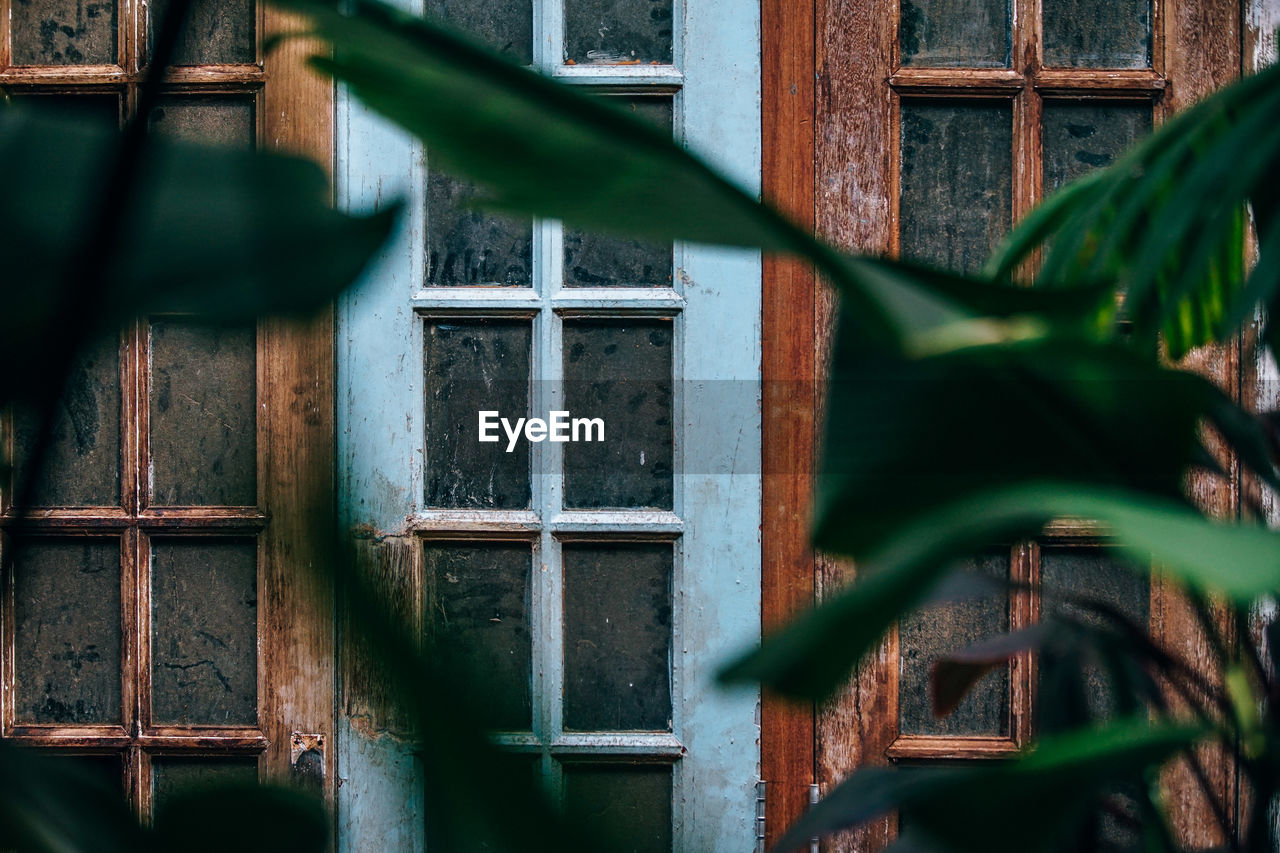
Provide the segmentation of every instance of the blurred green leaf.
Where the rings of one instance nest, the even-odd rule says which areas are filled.
[[[349,217],[330,208],[328,184],[318,166],[297,158],[225,148],[204,147],[156,138],[149,140],[143,174],[128,209],[136,212],[123,230],[128,241],[117,246],[104,277],[106,293],[93,331],[110,329],[138,314],[152,312],[195,312],[214,320],[246,319],[262,313],[301,313],[315,310],[356,278],[387,237],[397,213],[395,209],[367,217]],[[0,400],[46,385],[51,378],[40,373],[44,353],[79,344],[55,333],[65,312],[74,311],[66,280],[78,246],[88,232],[87,215],[96,209],[120,139],[112,128],[88,121],[35,115],[14,106],[0,110],[0,249],[7,271],[0,288],[6,310],[0,314],[0,359],[29,369],[6,371],[0,379]]]
[[[158,807],[151,839],[154,850],[175,853],[219,853],[323,853],[329,844],[329,816],[322,800],[316,796],[296,789],[271,784],[198,786],[175,794]]]
[[[937,767],[871,768],[857,770],[791,827],[775,849],[785,853],[808,843],[809,837],[825,835],[899,809],[904,823],[923,846],[926,838],[936,843],[936,849],[969,853],[1026,853],[1076,850],[1073,832],[1113,787],[1164,763],[1172,754],[1208,734],[1202,727],[1154,724],[1142,718],[1116,721],[1105,726],[1044,739],[1026,756],[1006,763],[966,768]]]
[[[77,763],[76,757],[50,755],[0,740],[0,850],[65,852],[92,851],[128,853],[144,849],[144,837],[123,798],[121,790]]]
[[[797,619],[725,669],[723,676],[727,681],[760,681],[783,694],[819,700],[841,686],[848,674],[896,620],[910,612],[949,569],[953,559],[992,542],[1034,537],[1052,518],[1096,519],[1138,568],[1154,562],[1159,569],[1199,589],[1223,593],[1242,603],[1280,587],[1280,535],[1259,526],[1211,522],[1181,503],[1128,491],[1088,488],[1075,483],[1046,481],[973,494],[931,512],[917,514],[863,563],[863,579]]]
[[[817,264],[853,308],[852,320],[865,343],[891,349],[966,346],[1047,334],[1066,315],[1077,327],[1095,326],[1110,291],[1093,289],[1067,295],[1030,293],[1024,289],[844,255],[795,226],[676,144],[670,135],[603,102],[518,65],[437,24],[414,17],[374,0],[276,0],[278,4],[310,16],[319,34],[333,45],[333,56],[315,56],[311,62],[349,87],[364,103],[420,138],[444,167],[485,185],[489,192],[480,203],[498,210],[557,218],[578,226],[650,238],[747,247],[803,255]]]
[[[1269,304],[1280,285],[1280,269],[1263,262],[1245,280],[1245,203],[1255,202],[1255,210],[1267,209],[1280,153],[1280,69],[1272,67],[1222,90],[1164,125],[1110,167],[1064,187],[1016,227],[988,267],[995,278],[1008,279],[1037,249],[1046,248],[1036,281],[1042,287],[1076,286],[1080,282],[1112,282],[1125,295],[1127,315],[1133,320],[1136,342],[1152,345],[1159,334],[1175,359],[1198,345],[1224,339],[1251,317],[1257,303]],[[1264,258],[1280,244],[1267,227],[1259,228]]]

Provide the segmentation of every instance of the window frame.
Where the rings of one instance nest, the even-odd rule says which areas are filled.
[[[334,631],[331,579],[321,575],[332,551],[317,531],[331,529],[333,497],[333,320],[331,307],[301,318],[262,318],[255,325],[257,504],[249,507],[146,507],[147,380],[148,321],[136,321],[121,331],[121,501],[118,508],[41,508],[18,524],[11,511],[11,483],[4,484],[0,532],[77,537],[106,535],[120,539],[122,555],[122,682],[124,713],[122,725],[83,727],[14,724],[13,591],[7,556],[5,574],[0,737],[62,754],[121,754],[124,792],[140,820],[151,819],[150,756],[257,757],[259,779],[289,779],[295,740],[319,747],[324,754],[323,796],[331,802],[336,789],[335,752],[324,745],[333,728]],[[143,696],[150,681],[148,551],[143,540],[149,537],[255,537],[257,557],[257,724],[252,726],[152,726]],[[305,30],[305,22],[258,2],[254,10],[257,62],[173,68],[164,75],[165,93],[253,96],[257,147],[307,156],[329,173],[332,167],[333,86],[304,65],[315,41],[291,38],[264,55],[263,44],[276,35]],[[138,90],[146,74],[147,6],[119,0],[116,65],[10,67],[9,28],[0,33],[0,86],[22,94],[116,94],[122,118],[136,113]],[[9,21],[11,0],[0,0],[0,20]],[[12,429],[3,430],[12,451]]]

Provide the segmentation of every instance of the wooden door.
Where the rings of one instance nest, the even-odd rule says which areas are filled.
[[[610,833],[626,826],[628,850],[747,849],[753,842],[758,754],[755,694],[724,694],[714,687],[715,666],[758,636],[759,416],[759,258],[753,253],[635,242],[545,221],[501,219],[466,207],[476,190],[436,167],[431,150],[423,151],[353,102],[340,102],[339,172],[346,205],[365,210],[398,195],[413,199],[412,216],[374,274],[340,304],[339,346],[341,514],[372,574],[388,585],[442,652],[465,666],[472,682],[507,697],[491,722],[495,739],[532,765],[566,809]],[[751,186],[759,167],[756,14],[750,3],[541,0],[500,4],[471,0],[424,5],[517,60],[658,125]],[[417,770],[397,720],[368,698],[369,675],[355,660],[343,670],[341,770],[340,814],[348,848],[414,849],[422,843]],[[603,421],[603,442],[515,441],[479,442],[479,412],[546,419],[555,409]]]
[[[957,270],[976,271],[1016,220],[1065,181],[1111,161],[1118,151],[1172,114],[1236,77],[1241,71],[1241,6],[1204,0],[1089,2],[1085,0],[887,0],[873,3],[820,0],[814,3],[765,3],[765,194],[847,250],[903,256]],[[925,689],[929,662],[943,649],[965,645],[978,636],[1027,625],[1053,605],[1039,596],[1021,592],[991,606],[967,605],[911,618],[897,628],[842,697],[817,710],[765,703],[764,750],[772,837],[804,810],[809,794],[826,791],[856,767],[893,762],[969,761],[1010,754],[1053,723],[1053,702],[1039,694],[1038,661],[1024,656],[990,678],[953,715],[934,719]],[[795,389],[822,385],[822,360],[833,317],[832,298],[802,265],[777,261],[766,267],[766,349],[766,471],[770,445],[790,446],[802,462],[766,482],[766,505],[801,506],[808,501],[817,432],[813,392]],[[1115,564],[1105,539],[1087,524],[1063,522],[1035,542],[999,543],[973,560],[973,569],[1021,580],[1101,593],[1151,629],[1164,643],[1208,670],[1211,657],[1183,600],[1159,583],[1140,582]],[[856,568],[806,551],[803,517],[782,511],[765,515],[765,619],[773,622],[853,578]],[[1183,766],[1166,780],[1176,824],[1187,842],[1219,843],[1207,803]],[[1238,347],[1196,354],[1193,364],[1235,394],[1238,390]],[[1195,496],[1212,512],[1230,516],[1236,509],[1239,484],[1205,478],[1192,484]],[[895,835],[894,822],[887,820],[831,841],[830,849],[879,850]],[[1228,814],[1236,808],[1235,778],[1228,763],[1211,761],[1208,784]]]
[[[306,749],[310,783],[332,794],[332,627],[329,584],[317,576],[332,515],[332,322],[324,315],[308,321],[271,321],[219,327],[190,316],[143,317],[79,354],[53,421],[50,453],[35,486],[35,503],[21,520],[12,508],[16,482],[3,483],[0,528],[4,575],[0,735],[15,742],[74,757],[116,779],[140,817],[147,820],[168,794],[196,781],[287,777]],[[263,56],[262,39],[289,22],[247,1],[197,5],[150,124],[153,132],[212,143],[291,150],[330,164],[332,96],[329,84],[302,71],[300,44]],[[0,3],[0,88],[30,106],[90,111],[117,122],[135,113],[152,37],[147,3],[38,1]],[[6,415],[4,438],[22,470],[37,443],[38,417],[31,411]]]

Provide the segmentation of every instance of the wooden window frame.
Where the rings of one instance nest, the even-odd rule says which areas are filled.
[[[1012,99],[1014,111],[1014,218],[1024,215],[1042,197],[1039,130],[1041,98],[1080,98],[1154,102],[1156,124],[1238,76],[1242,67],[1242,45],[1255,53],[1266,42],[1264,0],[1155,0],[1151,70],[1090,71],[1041,68],[1036,50],[1037,0],[1013,0],[1012,68],[969,70],[899,67],[896,53],[898,0],[762,0],[763,66],[763,184],[765,198],[846,250],[897,253],[897,102],[903,97],[945,94]],[[764,483],[762,615],[766,631],[854,577],[854,567],[810,551],[808,514],[817,455],[824,362],[834,316],[834,296],[805,264],[786,259],[764,259]],[[766,839],[771,845],[809,806],[811,785],[824,793],[853,768],[899,759],[1006,755],[1029,737],[1029,721],[1014,719],[1010,739],[967,739],[957,752],[955,740],[896,736],[897,633],[892,631],[881,654],[868,659],[845,694],[819,708],[789,704],[765,694],[762,712],[762,774],[768,785]],[[1161,581],[1152,582],[1152,623],[1160,639],[1194,661],[1210,659],[1186,604]],[[1188,843],[1217,843],[1204,801],[1184,766],[1173,771],[1167,785],[1177,830]],[[1235,396],[1252,381],[1237,343],[1193,355],[1188,362]],[[1239,476],[1233,462],[1228,483],[1201,476],[1189,484],[1194,497],[1211,512],[1228,518],[1238,512]],[[890,844],[895,830],[887,818],[839,836],[829,849],[876,850]],[[1046,531],[1051,542],[1104,543],[1097,529],[1061,523]],[[1238,807],[1234,770],[1218,757],[1211,782],[1230,810]],[[1012,690],[1032,691],[1034,663],[1015,660]],[[1015,546],[1015,573],[1029,571],[1037,545]],[[1035,617],[1035,602],[1016,603],[1014,619]]]
[[[257,436],[257,507],[149,507],[145,497],[147,414],[147,320],[132,322],[121,334],[122,446],[120,507],[95,509],[38,508],[19,523],[6,502],[0,517],[3,535],[119,537],[122,551],[122,636],[124,721],[114,726],[16,725],[14,719],[13,600],[12,573],[5,569],[0,736],[22,744],[78,754],[121,754],[126,790],[141,820],[150,818],[151,786],[144,785],[151,755],[212,756],[257,755],[260,778],[288,778],[294,733],[331,735],[334,716],[334,616],[331,578],[321,574],[330,564],[329,531],[333,530],[333,308],[328,307],[301,318],[263,318],[256,323]],[[152,726],[145,697],[150,683],[148,537],[223,536],[254,535],[258,554],[258,726]],[[265,57],[261,46],[275,35],[304,30],[306,23],[261,3],[257,4],[258,63],[181,67],[165,74],[164,91],[179,94],[249,94],[254,97],[257,146],[308,157],[331,173],[333,156],[333,83],[304,66],[316,42],[297,38],[284,41]],[[0,87],[22,93],[118,95],[122,117],[136,113],[138,87],[145,76],[147,24],[145,6],[124,0],[119,5],[118,65],[11,68],[8,27],[0,38]],[[325,748],[324,797],[332,802],[336,776],[335,751]],[[9,21],[11,0],[0,0],[0,20]]]

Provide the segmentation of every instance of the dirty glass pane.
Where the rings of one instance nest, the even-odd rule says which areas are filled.
[[[1051,192],[1096,168],[1109,166],[1118,154],[1151,130],[1152,109],[1150,104],[1138,104],[1058,101],[1049,100],[1044,103],[1042,118],[1045,192]]]
[[[87,119],[119,125],[119,99],[116,95],[54,94],[47,94],[39,92],[16,93],[8,93],[11,100],[26,109],[37,110],[59,116],[67,116]]]
[[[575,731],[671,730],[670,668],[672,612],[672,547],[666,543],[587,544],[567,542],[563,548],[564,578],[564,727]]]
[[[673,21],[671,0],[564,0],[566,63],[615,64],[638,63],[669,64],[673,63],[672,28]]]
[[[1008,735],[1010,682],[1008,667],[986,676],[951,714],[938,719],[933,713],[930,674],[933,665],[940,657],[963,649],[979,641],[1009,631],[1009,603],[1007,591],[993,586],[991,594],[920,610],[903,620],[899,627],[900,669],[899,696],[899,731],[903,734],[940,735]],[[1005,581],[1010,575],[1010,555],[1007,549],[964,561],[963,570]]]
[[[257,721],[257,561],[255,542],[246,540],[171,539],[152,542],[152,716],[156,724],[254,725]]]
[[[569,820],[607,842],[606,848],[631,853],[669,853],[672,849],[672,770],[669,765],[619,764],[594,765],[566,764],[564,768],[565,810]]]
[[[1043,5],[1044,64],[1049,67],[1138,69],[1151,67],[1152,0],[1056,0]]]
[[[1012,116],[1009,105],[904,100],[901,109],[901,164],[900,247],[902,258],[960,272],[978,271],[1010,227],[1012,206],[1011,151]]]
[[[531,0],[427,0],[425,10],[427,14],[471,35],[483,43],[513,60],[527,65],[532,63],[533,9]]]
[[[466,706],[489,712],[484,725],[496,730],[527,731],[531,728],[531,688],[530,579],[532,552],[529,544],[505,543],[466,545],[428,543],[423,546],[424,584],[424,624],[436,658],[461,677],[456,688],[465,691],[459,698]]]
[[[529,287],[532,283],[532,226],[530,221],[510,218],[479,210],[472,206],[480,194],[475,184],[454,177],[439,168],[430,168],[427,180],[426,286],[451,286],[476,285]]]
[[[587,233],[574,229],[566,229],[564,240],[564,286],[569,287],[599,287],[628,286],[671,287],[673,259],[671,245],[608,235]],[[670,97],[613,97],[609,102],[670,133],[673,126],[673,103]]]
[[[14,585],[15,679],[15,718],[22,723],[107,724],[122,721],[121,664],[121,578],[119,541],[114,539],[59,539],[29,538],[15,544],[12,572]]]
[[[124,794],[122,755],[103,755],[53,754],[48,756],[51,761],[76,779],[94,785],[98,788],[120,794]]]
[[[117,65],[117,0],[13,0],[10,11],[12,46],[12,64],[19,66]]]
[[[424,327],[425,503],[430,507],[505,509],[528,508],[531,499],[529,445],[522,435],[512,444],[499,420],[504,417],[514,429],[518,419],[529,417],[532,331],[529,320],[427,320]],[[494,412],[490,434],[496,441],[480,442],[479,412]]]
[[[1011,59],[1011,5],[1009,0],[902,0],[900,10],[900,40],[901,64],[905,66],[940,67],[1008,67]]]
[[[174,61],[175,65],[247,64],[256,62],[256,14],[254,0],[193,0],[184,31],[176,47]],[[151,43],[154,44],[155,35],[169,4],[169,0],[152,0],[150,20]]]
[[[230,96],[208,97],[173,96],[163,99],[150,116],[150,126],[152,130],[183,141],[243,148],[253,148],[255,143],[254,101],[252,96]]]
[[[1096,547],[1044,547],[1041,553],[1042,611],[1044,615],[1058,614],[1095,625],[1103,618],[1064,598],[1074,597],[1100,601],[1114,607],[1139,626],[1147,626],[1150,618],[1150,585],[1146,573],[1126,565],[1115,551]],[[1037,718],[1046,730],[1057,728],[1058,722],[1071,723],[1085,713],[1094,718],[1125,713],[1126,709],[1116,706],[1119,695],[1113,688],[1113,674],[1100,659],[1090,656],[1082,662],[1077,658],[1060,658],[1042,653],[1040,657],[1040,685]]]
[[[183,318],[155,318],[150,325],[150,380],[151,502],[155,505],[222,505],[247,506],[256,504],[256,355],[255,332],[252,326],[217,326]]]
[[[253,757],[216,758],[154,757],[151,762],[152,772],[153,808],[158,811],[163,808],[174,794],[213,786],[236,785],[251,785],[257,783],[257,759]]]
[[[120,502],[121,404],[119,344],[114,335],[93,343],[75,357],[55,413],[51,431],[52,444],[42,466],[33,501],[35,506],[118,506]],[[14,412],[14,450],[16,458],[25,463],[38,442],[43,413],[30,407]]]
[[[600,419],[601,430],[582,429],[578,440],[564,444],[564,503],[568,508],[673,508],[672,322],[661,319],[607,320],[571,320],[564,322],[564,400],[571,419]]]

